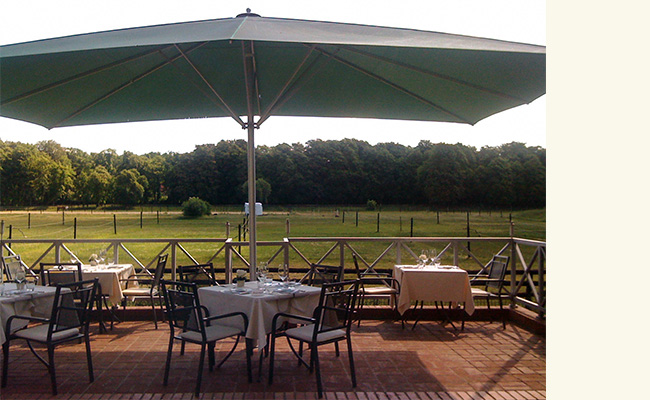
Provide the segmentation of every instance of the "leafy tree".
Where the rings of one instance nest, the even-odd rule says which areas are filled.
[[[114,197],[114,201],[119,204],[129,205],[133,205],[142,203],[144,196],[145,189],[148,185],[147,179],[134,169],[121,170],[114,180],[113,187]]]
[[[263,203],[267,203],[269,197],[271,193],[271,185],[267,181],[262,178],[258,178],[256,181],[256,200]],[[241,185],[241,191],[245,196],[247,200],[248,197],[248,180]]]

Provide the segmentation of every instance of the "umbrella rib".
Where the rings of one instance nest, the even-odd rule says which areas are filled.
[[[93,75],[112,68],[132,61],[137,60],[172,47],[172,46],[161,47],[161,46],[153,50],[122,59],[106,65],[87,71],[78,74],[61,80],[32,90],[1,102],[0,105],[4,106],[50,90],[74,81],[80,79]]]
[[[372,58],[410,70],[441,79],[446,80],[484,92],[492,94],[511,100],[519,101],[524,103],[528,103],[525,99],[492,89],[473,83],[469,82],[447,75],[427,70],[408,64],[407,64],[381,56],[373,54],[357,49],[352,48],[348,46],[342,46],[340,47],[346,50],[367,57]]]
[[[91,102],[54,124],[52,128],[58,127],[65,122],[74,117],[86,111],[102,101],[110,97],[140,80],[153,73],[176,60],[182,56],[178,55],[172,58],[167,58],[167,61],[164,62],[135,77],[129,81],[124,83],[116,88],[103,95]]]
[[[232,118],[243,127],[245,127],[245,123],[241,119],[232,109],[225,101],[221,95],[217,91],[210,83],[207,79],[199,70],[196,66],[179,47],[175,45],[176,49],[196,73],[200,77],[210,90],[217,98],[226,109]]]
[[[421,96],[403,87],[380,76],[364,68],[342,58],[324,49],[317,47],[316,50],[337,61],[387,85],[436,109],[461,121],[468,124],[473,125],[473,123],[468,120]]]
[[[303,59],[299,64],[293,73],[286,82],[275,98],[266,109],[258,121],[258,125],[261,125],[265,120],[269,118],[272,111],[273,111],[280,100],[284,100],[279,104],[282,104],[287,100],[283,98],[288,91],[290,86],[293,87],[293,86],[297,80],[295,79],[300,70],[301,70],[313,52],[315,46],[311,45],[307,53]],[[311,68],[312,64],[308,69]]]

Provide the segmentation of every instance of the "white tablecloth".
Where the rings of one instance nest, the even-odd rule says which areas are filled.
[[[120,279],[127,279],[130,275],[134,273],[134,268],[132,264],[109,264],[111,265],[99,266],[92,266],[82,265],[82,271],[83,279],[86,280],[97,278],[104,295],[108,295],[112,304],[119,304],[123,297],[122,291],[125,287],[126,283],[120,283]]]
[[[34,291],[20,294],[6,294],[16,289],[16,283],[4,283],[4,289],[5,295],[0,296],[0,344],[6,342],[5,331],[7,320],[14,315],[19,315],[43,317],[50,317],[56,287],[39,286],[35,286]],[[11,325],[17,329],[25,325],[21,320],[21,323],[16,322]]]
[[[474,306],[469,279],[467,272],[461,269],[457,268],[426,266],[420,269],[415,266],[405,265],[396,265],[394,268],[394,277],[400,282],[401,288],[398,303],[398,311],[403,315],[410,307],[413,300],[464,303],[466,312],[470,315],[474,312]]]
[[[231,285],[222,286],[202,287],[198,291],[201,304],[207,307],[211,316],[233,312],[243,312],[247,315],[249,322],[246,338],[256,340],[260,349],[266,345],[266,334],[272,331],[272,319],[276,313],[283,312],[311,317],[313,311],[318,305],[320,288],[300,285],[296,293],[274,293],[256,295],[252,293],[244,294],[233,293]],[[243,328],[240,317],[217,321],[222,324],[229,324]],[[257,282],[247,282],[245,288],[253,290],[257,288]]]

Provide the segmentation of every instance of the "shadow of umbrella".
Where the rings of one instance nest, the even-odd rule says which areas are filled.
[[[498,112],[531,102],[546,92],[546,47],[443,33],[351,24],[262,17],[247,10],[238,17],[116,30],[0,46],[0,115],[37,124],[49,128],[123,122],[216,117],[232,117],[248,133],[248,203],[256,204],[254,132],[271,116],[349,117],[449,122],[471,124]],[[256,214],[250,212],[250,272],[254,280],[257,261]]]

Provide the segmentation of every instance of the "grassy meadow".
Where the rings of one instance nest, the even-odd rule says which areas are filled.
[[[4,239],[14,239],[69,240],[74,238],[83,239],[220,238],[245,239],[238,228],[245,218],[243,212],[227,208],[215,209],[212,215],[196,219],[184,218],[179,209],[147,207],[137,211],[85,210],[69,210],[64,213],[55,209],[23,211],[0,212],[0,220],[4,221]],[[286,237],[411,237],[411,219],[413,219],[413,237],[467,237],[467,213],[400,210],[370,211],[328,207],[297,207],[287,210],[265,209],[265,215],[258,217],[258,242],[279,241]],[[509,237],[510,214],[514,225],[515,237],[546,241],[545,209],[521,211],[472,211],[469,216],[470,237]],[[48,243],[28,244],[16,243],[11,246],[30,265],[50,247]],[[127,244],[128,249],[144,263],[150,262],[165,245],[158,243]],[[183,247],[200,262],[207,262],[219,248],[213,243],[184,243]],[[322,243],[300,243],[295,246],[312,261],[317,261],[335,242]],[[107,246],[99,243],[66,243],[67,247],[83,261]],[[351,244],[367,261],[373,261],[387,247],[388,242]],[[471,251],[487,261],[503,244],[474,244]],[[269,260],[276,252],[279,246],[259,246],[258,261]],[[434,248],[440,252],[445,244],[425,245],[416,243],[410,247],[415,253],[424,248]],[[306,267],[292,251],[289,259],[292,266]],[[189,258],[179,251],[176,258],[179,266],[189,262]],[[223,268],[223,252],[213,260],[216,268]],[[380,263],[381,267],[389,268],[393,255]],[[120,253],[120,262],[131,262],[127,253]],[[54,261],[54,253],[50,253],[43,261]],[[338,251],[333,251],[332,260],[338,260]],[[226,224],[230,223],[230,235],[226,235]],[[242,246],[242,255],[248,256],[247,248]],[[244,265],[235,260],[234,268]],[[379,233],[376,225],[379,213]],[[289,233],[287,236],[287,220],[289,224]]]

